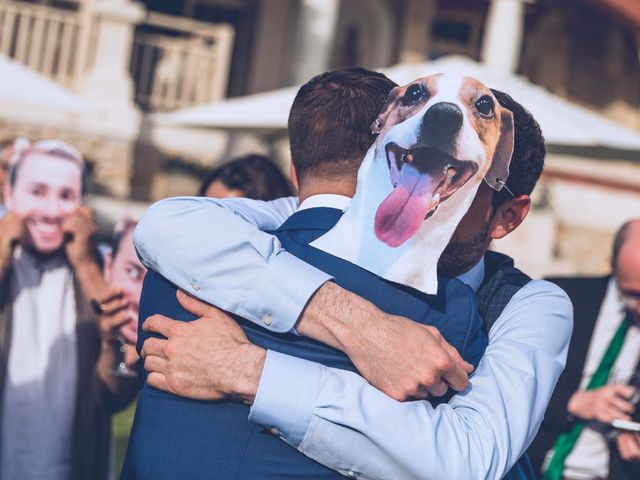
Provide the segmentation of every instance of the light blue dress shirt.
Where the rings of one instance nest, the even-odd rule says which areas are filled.
[[[434,409],[427,401],[397,402],[380,392],[356,374],[269,351],[250,419],[267,427],[304,454],[348,476],[371,479],[496,479],[502,477],[524,452],[536,434],[559,375],[564,368],[572,326],[572,305],[564,292],[549,282],[533,280],[515,294],[489,332],[489,345],[466,391]],[[258,231],[277,228],[298,205],[294,198],[263,202],[182,197],[164,200],[149,208],[133,235],[142,262],[195,296],[278,332],[292,329],[308,299],[329,277],[282,250],[276,238]],[[460,278],[476,290],[485,274],[483,261]]]

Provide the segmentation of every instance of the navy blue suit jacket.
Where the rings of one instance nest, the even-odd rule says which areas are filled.
[[[140,395],[121,479],[236,479],[241,480],[343,478],[337,473],[306,457],[270,433],[268,429],[248,422],[249,406],[231,401],[206,402],[184,399],[154,389],[145,384]],[[408,287],[387,281],[357,266],[307,245],[331,228],[340,219],[341,211],[329,208],[315,208],[300,211],[290,217],[275,233],[289,252],[334,276],[337,284],[370,300],[384,311],[437,327],[450,344],[455,346],[466,360],[477,366],[487,344],[482,321],[478,313],[475,294],[469,287],[456,279],[440,278],[438,295],[427,295]],[[242,319],[237,319],[252,342],[263,347],[335,367],[355,371],[348,357],[332,348],[301,336],[273,333]],[[140,319],[159,313],[178,320],[191,321],[195,317],[183,309],[176,300],[176,287],[155,272],[150,272],[145,280],[140,309]],[[448,400],[450,394],[438,399],[431,399],[434,404]],[[140,330],[139,347],[148,335]]]

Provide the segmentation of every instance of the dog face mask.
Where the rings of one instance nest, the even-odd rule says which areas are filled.
[[[382,112],[371,127],[378,137],[368,152],[359,170],[356,193],[338,224],[311,245],[350,261],[386,279],[411,286],[427,293],[437,293],[437,262],[461,219],[467,211],[483,178],[493,189],[500,190],[508,178],[510,161],[513,150],[513,120],[511,112],[501,107],[489,89],[476,79],[440,74],[419,79],[392,91]]]

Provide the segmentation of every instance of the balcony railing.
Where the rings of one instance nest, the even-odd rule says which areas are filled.
[[[136,100],[145,110],[163,111],[200,104],[224,98],[226,92],[234,33],[231,25],[221,24],[209,24],[188,19],[149,12],[146,21],[139,26],[135,36],[131,64],[131,70],[136,86]]]
[[[144,110],[163,111],[200,104],[224,98],[226,93],[234,34],[233,26],[225,24],[213,24],[148,11],[145,20],[137,26],[131,47],[130,71],[135,84],[135,100]],[[97,23],[92,12],[93,0],[58,0],[55,7],[22,0],[0,0],[0,52],[36,71],[69,88],[77,90],[88,67],[92,66],[95,53],[91,46]]]
[[[3,0],[0,4],[0,52],[36,71],[68,87],[74,87],[83,66],[82,59],[88,42],[87,38],[89,23],[83,21],[82,10],[54,8],[43,5]]]

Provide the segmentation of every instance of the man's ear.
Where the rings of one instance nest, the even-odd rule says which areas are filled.
[[[491,231],[491,238],[495,240],[503,238],[514,230],[520,225],[527,215],[531,206],[531,200],[529,195],[522,195],[507,201],[498,207],[492,222]]]
[[[292,162],[290,165],[290,174],[292,182],[297,193],[299,193],[299,183],[296,170],[294,165]]]

